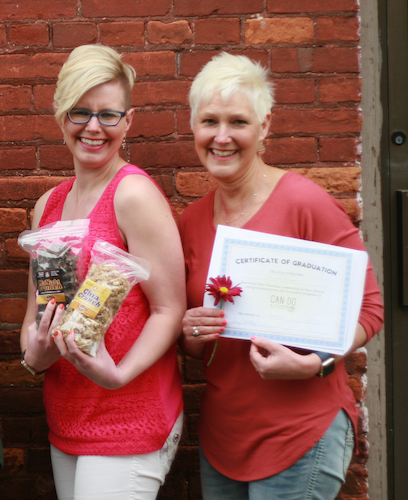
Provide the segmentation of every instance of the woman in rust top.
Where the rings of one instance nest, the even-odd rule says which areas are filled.
[[[268,340],[254,337],[251,342],[234,339],[219,338],[228,320],[221,309],[202,307],[207,275],[216,228],[220,224],[362,250],[364,249],[358,229],[353,226],[340,203],[313,182],[296,173],[268,166],[262,161],[263,140],[267,136],[273,102],[272,91],[265,69],[245,57],[223,53],[208,63],[194,80],[190,93],[191,121],[197,153],[202,163],[217,181],[217,188],[202,199],[189,206],[182,215],[179,225],[186,260],[188,309],[184,318],[181,345],[188,354],[203,359],[207,384],[201,400],[199,430],[202,487],[204,500],[284,500],[330,500],[335,498],[344,480],[353,449],[358,413],[342,357],[314,353],[300,354],[291,349]],[[363,345],[382,327],[383,313],[381,297],[371,265],[369,264],[361,313],[350,352]],[[218,346],[211,364],[207,365],[217,338]]]

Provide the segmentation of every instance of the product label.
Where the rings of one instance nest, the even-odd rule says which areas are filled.
[[[84,315],[90,318],[95,318],[111,293],[111,290],[103,286],[88,279],[86,279],[78,291],[70,305],[71,308],[79,311]]]
[[[37,288],[37,304],[47,304],[53,297],[58,302],[65,303],[65,296],[64,289],[60,275],[60,270],[54,269],[43,271],[38,271],[36,276]]]

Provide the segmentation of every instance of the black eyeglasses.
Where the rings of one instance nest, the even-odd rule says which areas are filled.
[[[101,111],[97,113],[92,113],[91,111],[84,109],[76,109],[74,108],[67,112],[68,117],[71,122],[75,124],[85,124],[89,122],[92,117],[96,116],[100,124],[106,126],[116,126],[124,116],[125,116],[126,112],[106,110],[107,111]]]

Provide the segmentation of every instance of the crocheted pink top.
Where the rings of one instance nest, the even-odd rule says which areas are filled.
[[[124,455],[149,453],[161,449],[183,407],[180,377],[176,362],[176,348],[174,344],[171,349],[155,364],[123,388],[111,391],[100,387],[78,372],[72,364],[62,359],[52,365],[46,373],[43,392],[49,430],[49,440],[57,448],[66,453],[74,455]],[[116,363],[120,361],[138,337],[149,315],[149,304],[140,286],[136,285],[130,292],[105,336],[106,347]],[[125,250],[116,219],[114,208],[114,197],[118,184],[125,176],[135,174],[149,176],[135,165],[126,165],[115,176],[88,217],[90,221],[89,250],[97,239],[103,239]],[[40,222],[41,226],[61,219],[64,202],[74,182],[74,177],[56,187],[49,198]],[[91,252],[86,258],[88,265]]]

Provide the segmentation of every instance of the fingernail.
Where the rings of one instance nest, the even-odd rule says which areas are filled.
[[[64,304],[60,303],[58,307],[61,309],[64,309]]]
[[[52,340],[56,341],[55,340],[55,336],[53,335],[51,336]]]
[[[225,320],[223,320],[222,324],[225,325],[227,324],[227,321]]]
[[[54,336],[57,336],[60,332],[57,330],[54,332]]]
[[[73,335],[74,333],[72,329],[69,333],[69,335]]]
[[[220,311],[221,318],[222,317],[226,316],[225,315],[224,311]]]
[[[224,326],[223,328],[222,326],[220,329],[220,332],[224,332],[225,330]]]
[[[217,332],[215,335],[216,338],[219,338],[220,336],[219,332],[218,334]]]
[[[257,338],[255,336],[251,336],[251,340],[255,340]]]
[[[54,298],[53,297],[50,301],[50,302],[53,306],[56,302],[56,299]]]

